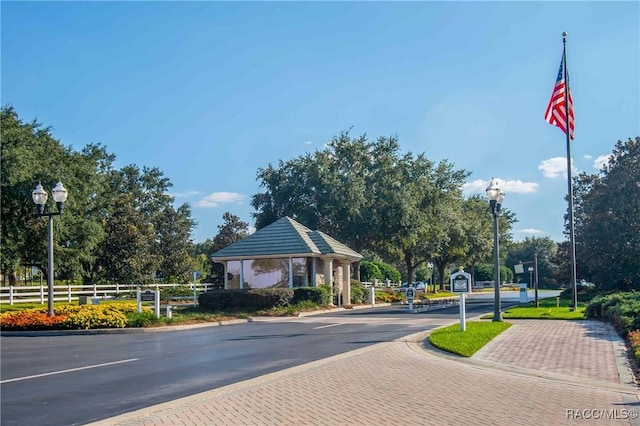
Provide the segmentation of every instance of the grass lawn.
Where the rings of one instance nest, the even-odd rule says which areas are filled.
[[[466,323],[466,331],[460,331],[460,324],[456,324],[433,331],[429,337],[430,343],[437,348],[466,357],[470,357],[495,337],[511,326],[509,322],[479,322],[475,321]]]
[[[569,308],[571,301],[570,299],[561,299],[558,308],[556,298],[547,298],[545,299],[539,299],[539,307],[537,308],[532,304],[526,305],[522,305],[510,308],[503,311],[503,319],[544,319],[567,320],[575,320],[584,319],[585,304],[578,302],[578,309],[575,311],[570,311]],[[493,318],[492,313],[482,317],[484,319],[489,319]]]

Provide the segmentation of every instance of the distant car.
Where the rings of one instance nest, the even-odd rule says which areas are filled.
[[[411,286],[407,283],[402,283],[400,287],[396,289],[396,291],[405,292],[407,288],[411,287],[415,289],[417,290],[415,291],[425,291],[426,289],[426,285],[424,282],[420,281],[416,281],[411,283]]]

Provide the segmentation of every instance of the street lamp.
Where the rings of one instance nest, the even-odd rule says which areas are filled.
[[[48,195],[40,183],[36,187],[32,193],[32,198],[37,208],[36,217],[48,217],[48,269],[47,273],[48,295],[48,316],[54,316],[53,304],[54,300],[53,288],[54,282],[53,275],[54,275],[53,252],[53,216],[62,214],[65,202],[67,198],[67,191],[59,181],[52,190],[52,194],[57,207],[58,212],[45,212],[44,207],[47,201]]]
[[[487,197],[489,198],[490,209],[492,213],[493,217],[494,245],[494,249],[493,253],[494,257],[494,312],[493,321],[498,322],[502,321],[502,318],[500,302],[500,280],[499,257],[499,246],[498,223],[498,219],[501,207],[505,194],[500,188],[497,180],[493,178],[486,190]]]
[[[429,281],[429,285],[433,284],[433,290],[435,294],[436,292],[435,285],[433,281],[433,271],[434,265],[432,262],[428,262],[427,265],[428,270],[429,268],[430,274]]]

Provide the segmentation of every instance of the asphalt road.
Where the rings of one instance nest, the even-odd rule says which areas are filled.
[[[24,337],[3,335],[1,348],[0,403],[2,425],[64,425],[83,424],[230,384],[381,342],[391,341],[409,334],[434,328],[456,321],[459,314],[457,307],[421,313],[409,313],[405,305],[353,310],[300,318],[257,321],[226,326],[144,333],[37,336]],[[493,310],[493,299],[488,296],[468,299],[467,318]],[[507,305],[513,294],[502,298]]]

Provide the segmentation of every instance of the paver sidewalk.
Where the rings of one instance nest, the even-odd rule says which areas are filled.
[[[380,425],[529,425],[533,423],[544,425],[607,424],[636,425],[640,404],[637,387],[625,384],[625,378],[619,376],[620,355],[614,343],[617,337],[603,324],[584,321],[513,321],[514,325],[470,360],[461,361],[426,350],[420,344],[426,333],[398,341],[379,344],[337,356],[102,421],[93,425]]]

